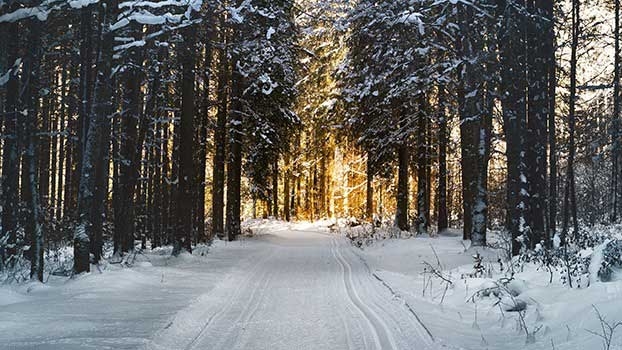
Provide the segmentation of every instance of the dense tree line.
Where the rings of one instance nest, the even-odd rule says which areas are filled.
[[[243,217],[271,216],[288,220],[355,216],[380,223],[389,216],[397,229],[424,234],[461,226],[464,238],[479,246],[487,245],[486,229],[503,227],[511,234],[513,255],[541,244],[550,247],[556,234],[562,243],[578,232],[580,223],[618,222],[620,214],[620,86],[619,1],[571,0],[557,6],[553,1],[483,0],[472,2],[432,1],[344,1],[244,0],[203,1],[36,0],[0,2],[0,110],[2,114],[1,172],[1,267],[10,268],[22,258],[31,261],[33,278],[43,279],[45,251],[64,245],[74,246],[74,273],[84,272],[103,258],[105,247],[110,241],[114,261],[122,262],[132,250],[172,244],[175,255],[216,237],[234,241],[242,232]],[[610,68],[598,73],[584,72],[594,47],[613,46]],[[602,26],[613,22],[613,36]]]

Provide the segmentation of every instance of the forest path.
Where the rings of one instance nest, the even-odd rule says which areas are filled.
[[[373,275],[365,263],[344,238],[322,232],[290,229],[262,234],[245,243],[252,247],[252,258],[241,259],[239,267],[231,272],[227,278],[193,302],[190,306],[176,314],[145,348],[149,349],[346,349],[435,349],[434,344],[411,310],[400,300],[394,298],[390,290]]]

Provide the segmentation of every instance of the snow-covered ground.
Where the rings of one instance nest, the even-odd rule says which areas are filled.
[[[270,221],[259,221],[252,224],[254,235],[232,243],[216,242],[205,255],[198,254],[171,258],[167,249],[152,251],[138,256],[132,268],[109,265],[101,272],[95,272],[72,279],[53,277],[46,284],[0,285],[0,349],[397,349],[601,349],[601,340],[586,330],[600,331],[600,324],[592,308],[593,303],[609,321],[622,320],[622,282],[594,283],[587,289],[570,289],[556,282],[550,285],[548,273],[527,265],[508,288],[516,294],[511,301],[522,300],[527,306],[524,313],[504,311],[508,299],[496,306],[497,298],[475,294],[502,276],[497,260],[498,252],[489,249],[478,252],[483,256],[484,276],[472,277],[474,249],[465,250],[460,236],[451,233],[434,238],[384,239],[362,249],[353,247],[347,239],[328,230],[328,223],[288,224]],[[534,343],[526,344],[525,326],[531,332],[537,329]],[[611,348],[620,350],[622,341],[621,327]],[[431,267],[452,282],[447,282],[429,272]],[[424,260],[430,264],[424,274]]]
[[[460,235],[450,232],[434,238],[424,237],[379,241],[363,249],[360,254],[368,261],[372,269],[395,290],[397,294],[416,309],[423,321],[437,339],[437,344],[443,344],[449,348],[468,349],[603,349],[603,340],[593,333],[602,334],[601,324],[595,311],[594,306],[611,325],[622,320],[622,281],[604,283],[595,281],[587,288],[570,288],[560,282],[559,276],[555,273],[551,284],[550,274],[545,268],[535,265],[525,264],[503,291],[511,291],[513,296],[503,295],[499,298],[494,295],[498,281],[509,274],[506,262],[503,272],[498,260],[505,253],[490,248],[466,249]],[[484,276],[474,277],[474,255],[479,253],[483,258]],[[610,349],[622,349],[622,324],[614,333]],[[434,275],[422,262],[427,262],[438,271],[438,260],[442,265],[442,276],[451,280],[451,284]],[[523,314],[505,310],[523,302],[527,306]],[[528,343],[525,328],[533,335]]]

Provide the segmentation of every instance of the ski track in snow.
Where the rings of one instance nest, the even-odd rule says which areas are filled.
[[[228,279],[198,299],[185,310],[180,311],[154,339],[146,345],[146,349],[162,349],[174,346],[187,350],[206,349],[345,349],[435,349],[434,344],[411,313],[380,283],[344,238],[322,232],[286,230],[259,236],[256,243],[266,252],[247,268],[236,269]]]
[[[365,319],[373,335],[375,344],[377,349],[395,349],[396,347],[392,335],[388,329],[387,325],[375,314],[375,312],[364,303],[359,296],[352,280],[352,267],[343,257],[336,239],[331,239],[331,246],[333,257],[337,260],[341,267],[344,288],[346,289],[350,303],[356,307],[359,312]]]

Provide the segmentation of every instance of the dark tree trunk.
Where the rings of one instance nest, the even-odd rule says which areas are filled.
[[[319,186],[318,199],[318,203],[317,207],[318,209],[318,213],[317,217],[322,218],[327,216],[327,208],[326,204],[327,192],[326,180],[327,166],[327,156],[326,151],[323,145],[320,147],[321,157],[320,155],[319,166],[320,166],[319,171],[318,177]]]
[[[291,219],[291,192],[290,188],[291,178],[291,166],[290,155],[288,151],[284,154],[284,163],[285,171],[283,181],[283,206],[284,218],[288,223]]]
[[[439,107],[438,125],[439,129],[438,134],[439,139],[438,180],[438,195],[437,226],[439,234],[448,228],[447,195],[447,145],[448,141],[447,126],[447,116],[445,112],[445,93],[443,87],[439,87],[438,103]]]
[[[78,202],[78,222],[74,234],[74,273],[88,272],[90,268],[89,253],[93,252],[96,263],[101,256],[102,243],[100,222],[102,218],[105,199],[107,175],[108,169],[106,158],[108,147],[108,136],[104,134],[109,131],[110,118],[114,107],[112,100],[112,57],[113,33],[109,31],[111,15],[107,9],[114,9],[114,1],[107,1],[101,10],[103,14],[100,38],[102,45],[97,59],[98,65],[94,91],[94,99],[89,116],[89,129],[85,140],[84,157],[82,161]]]
[[[486,246],[487,206],[487,169],[490,134],[490,124],[492,109],[491,87],[493,75],[492,69],[493,65],[491,52],[495,42],[489,37],[494,33],[482,37],[481,21],[473,21],[476,15],[471,7],[466,7],[463,12],[465,16],[462,22],[462,40],[461,51],[465,58],[462,69],[462,75],[464,99],[460,111],[460,122],[462,157],[461,165],[462,169],[464,213],[464,227],[463,238],[470,238],[473,246]],[[487,1],[481,5],[490,5]]]
[[[161,141],[162,171],[162,177],[163,181],[162,186],[162,199],[161,197],[162,204],[161,217],[162,237],[161,244],[168,244],[169,242],[170,223],[171,199],[172,190],[171,181],[173,179],[172,170],[173,165],[169,156],[171,151],[169,147],[169,138],[171,137],[169,121],[168,121],[162,126],[161,137],[162,143]]]
[[[368,153],[367,157],[366,168],[366,209],[365,214],[366,212],[366,217],[371,223],[373,220],[374,208],[373,197],[374,193],[373,192],[373,181],[374,177],[373,166],[371,159],[372,156]]]
[[[3,149],[2,174],[1,182],[2,182],[2,237],[6,237],[7,241],[7,258],[10,259],[15,256],[16,252],[18,221],[18,203],[19,155],[18,132],[18,105],[19,83],[17,67],[14,64],[18,58],[19,52],[19,27],[17,23],[10,23],[6,32],[13,40],[8,40],[7,48],[8,64],[12,66],[6,91],[5,100],[4,140]]]
[[[66,174],[70,172],[66,167],[66,150],[69,142],[64,135],[66,131],[66,113],[67,109],[65,107],[67,98],[66,94],[67,82],[68,78],[67,69],[63,68],[61,74],[61,96],[59,110],[59,132],[60,130],[59,141],[60,145],[59,150],[59,165],[57,194],[56,196],[57,200],[56,204],[56,217],[59,222],[63,217],[63,204],[64,202],[63,191],[67,184],[63,181],[66,179]]]
[[[271,214],[276,220],[280,217],[278,212],[279,208],[278,191],[278,180],[279,174],[278,159],[277,155],[276,158],[273,162],[272,187],[272,207]]]
[[[533,249],[535,245],[545,240],[545,225],[547,194],[546,182],[547,172],[547,151],[546,147],[548,111],[549,105],[548,101],[547,50],[545,15],[544,1],[531,2],[528,7],[532,15],[527,27],[528,69],[528,129],[526,149],[528,167],[529,191],[529,212],[527,221],[530,228],[529,247]]]
[[[241,233],[241,186],[243,130],[244,118],[243,113],[244,107],[243,99],[245,85],[244,80],[244,73],[240,71],[241,67],[239,61],[242,59],[234,49],[231,56],[232,83],[231,84],[231,107],[228,113],[228,154],[226,167],[227,177],[226,210],[226,224],[225,231],[228,241],[236,240]],[[234,43],[239,43],[243,40],[244,32],[241,28],[235,28],[232,38]],[[236,0],[237,5],[241,4],[241,0]]]
[[[419,110],[417,118],[417,154],[416,158],[417,180],[417,234],[428,234],[429,216],[429,209],[427,205],[428,192],[427,171],[428,160],[427,153],[427,119],[426,110],[427,98],[424,93],[420,95],[418,106]]]
[[[403,144],[398,147],[398,174],[397,203],[395,219],[395,223],[398,228],[403,231],[409,231],[408,209],[409,171],[409,159],[410,157],[407,145]]]
[[[546,22],[546,30],[547,34],[546,41],[546,51],[547,59],[546,63],[548,78],[548,93],[547,97],[548,105],[548,128],[549,150],[549,189],[548,202],[549,208],[548,219],[549,235],[548,245],[550,246],[552,239],[556,233],[557,213],[557,162],[556,129],[555,112],[556,104],[556,86],[557,82],[556,77],[555,40],[554,24],[554,1],[547,1],[545,8],[545,16],[550,22]]]
[[[92,13],[91,6],[85,6],[80,11],[80,57],[79,86],[78,94],[79,98],[78,105],[78,118],[75,127],[77,139],[75,147],[75,151],[73,160],[75,165],[72,183],[76,205],[79,192],[82,164],[84,158],[83,154],[86,147],[86,139],[89,128],[89,117],[91,101],[91,93],[93,85],[92,72],[93,61],[92,28]]]
[[[241,114],[241,102],[242,86],[240,81],[241,77],[236,72],[234,79],[232,94],[232,107],[229,116],[228,131],[229,129],[229,154],[227,160],[227,192],[226,215],[226,230],[227,240],[232,241],[237,239],[237,236],[241,234],[240,211],[241,213],[241,176],[242,154],[242,128],[243,118]]]
[[[178,173],[179,185],[177,201],[177,228],[175,235],[174,248],[172,254],[177,255],[183,250],[191,252],[193,217],[192,219],[193,207],[193,192],[194,166],[193,157],[194,129],[193,125],[195,110],[194,92],[195,78],[195,51],[193,35],[188,29],[184,34],[184,41],[182,44],[181,57],[182,61],[181,106],[181,115],[179,127],[179,163]]]
[[[108,0],[100,9],[100,21],[99,36],[101,45],[97,56],[97,71],[93,104],[91,108],[91,120],[100,124],[97,132],[95,149],[97,160],[94,170],[95,174],[95,189],[92,206],[90,210],[91,232],[92,237],[90,250],[93,255],[93,263],[99,263],[103,252],[103,227],[105,215],[105,208],[108,186],[110,158],[111,119],[114,112],[113,92],[114,88],[114,80],[112,76],[112,68],[114,37],[109,31],[110,20],[115,16],[112,12],[116,7],[116,0]]]
[[[37,163],[36,167],[37,171],[37,178],[40,209],[44,212],[48,208],[48,204],[50,194],[51,174],[55,174],[51,168],[51,159],[50,155],[51,149],[51,125],[53,117],[51,111],[53,100],[49,95],[42,98],[40,112],[40,118],[35,119],[36,124],[34,127],[37,131],[38,135],[36,145]],[[52,80],[42,72],[42,75],[46,77],[45,81],[40,81],[41,86],[53,86]]]
[[[620,152],[620,104],[621,100],[620,89],[620,0],[614,0],[614,59],[613,106],[612,155],[612,207],[611,222],[616,222],[618,219],[618,207],[621,194],[619,186]]]
[[[27,114],[24,126],[24,139],[26,147],[22,172],[26,174],[24,187],[28,193],[25,197],[27,209],[26,216],[29,222],[26,226],[26,234],[31,245],[29,255],[31,262],[30,278],[43,282],[44,261],[43,256],[44,252],[43,247],[44,242],[43,223],[43,218],[41,213],[37,163],[38,135],[39,89],[40,66],[41,52],[41,22],[36,19],[28,19],[27,23],[29,29],[27,55],[23,65],[24,89],[22,101],[26,108]]]
[[[572,27],[571,48],[570,71],[570,85],[569,108],[568,122],[569,142],[569,152],[567,165],[566,184],[564,202],[564,209],[562,235],[561,240],[564,242],[568,233],[569,220],[572,215],[573,220],[574,234],[578,235],[578,226],[576,204],[575,179],[574,165],[576,149],[575,142],[576,107],[577,65],[577,57],[578,43],[580,32],[580,0],[572,0]]]
[[[136,217],[136,190],[140,169],[141,153],[146,132],[146,124],[144,116],[141,112],[142,106],[142,93],[141,89],[142,83],[142,75],[141,71],[142,59],[140,49],[132,49],[128,54],[128,64],[124,72],[123,81],[124,89],[119,138],[119,154],[117,159],[119,172],[118,185],[114,195],[118,197],[115,201],[114,216],[114,254],[122,254],[132,250],[134,246]],[[128,33],[139,33],[142,27],[134,23],[129,25]]]
[[[216,118],[216,123],[214,133],[214,140],[215,148],[213,162],[213,174],[212,179],[213,183],[212,194],[212,236],[224,238],[224,203],[225,181],[225,172],[227,133],[226,127],[229,102],[229,84],[231,79],[230,74],[231,74],[226,47],[227,37],[223,19],[221,22],[221,40],[224,48],[220,50],[220,68],[218,74],[218,101],[219,101]]]
[[[528,192],[524,155],[524,137],[526,126],[526,88],[525,57],[526,53],[523,39],[525,34],[524,29],[524,16],[515,10],[513,6],[508,4],[503,8],[504,24],[499,35],[500,51],[500,60],[503,68],[501,73],[502,87],[501,99],[503,110],[504,130],[506,141],[507,173],[507,187],[506,191],[507,201],[507,228],[512,238],[512,255],[519,255],[521,244],[517,239],[523,232],[526,221],[526,215],[528,202],[526,196]]]

